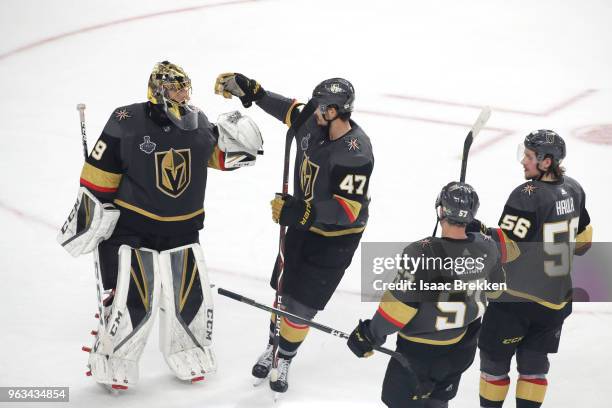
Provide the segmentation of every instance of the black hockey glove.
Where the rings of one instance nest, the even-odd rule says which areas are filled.
[[[466,228],[466,232],[479,232],[486,235],[490,235],[490,232],[486,225],[479,220],[478,219],[474,219],[469,223],[467,224]]]
[[[369,328],[370,319],[364,321],[360,320],[358,326],[353,331],[347,340],[347,344],[350,350],[358,357],[370,357],[373,353],[373,346],[375,343]]]
[[[241,88],[245,95],[239,98],[245,108],[249,108],[252,104],[253,101],[257,101],[263,97],[265,93],[264,89],[261,86],[256,80],[247,78],[247,77],[239,73],[235,73],[235,80],[238,86]]]
[[[223,96],[226,98],[230,98],[234,96],[238,97],[241,101],[244,107],[247,108],[251,106],[253,101],[257,101],[263,97],[265,93],[264,89],[260,85],[257,81],[249,78],[239,73],[222,73],[217,78],[215,84],[215,93]]]
[[[302,230],[306,230],[313,224],[315,217],[315,209],[310,203],[303,200],[297,199],[288,194],[282,195],[278,193],[271,202],[272,212],[272,218],[275,222],[285,226],[293,226],[298,229]]]

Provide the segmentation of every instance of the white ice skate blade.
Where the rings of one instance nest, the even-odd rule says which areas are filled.
[[[257,387],[264,383],[264,381],[268,378],[267,376],[264,378],[253,377],[253,380],[252,385],[255,387]]]

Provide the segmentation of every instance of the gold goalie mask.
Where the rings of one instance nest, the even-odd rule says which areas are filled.
[[[150,102],[154,104],[159,105],[171,121],[182,130],[195,130],[198,126],[198,109],[194,106],[188,104],[191,96],[191,81],[185,71],[180,67],[167,61],[162,61],[155,65],[149,79],[147,96]]]

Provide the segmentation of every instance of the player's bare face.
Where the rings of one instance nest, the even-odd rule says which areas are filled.
[[[317,124],[320,126],[328,126],[328,124],[327,120],[331,120],[331,119],[336,117],[337,116],[337,112],[335,108],[333,107],[328,107],[330,108],[325,109],[324,113],[319,109],[316,110],[315,113]]]
[[[318,108],[315,112],[316,119],[317,125],[322,126],[327,126],[328,124],[326,120],[324,119],[323,115],[319,109]]]
[[[538,177],[540,173],[538,169],[538,164],[535,152],[529,149],[525,149],[523,158],[520,163],[523,165],[524,171],[524,175],[525,179],[530,179]]]

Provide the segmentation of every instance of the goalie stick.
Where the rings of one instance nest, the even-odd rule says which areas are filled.
[[[98,308],[98,312],[97,314],[101,330],[98,332],[106,333],[106,323],[104,317],[104,311],[103,296],[104,290],[100,270],[100,265],[98,248],[96,247],[93,251],[95,277],[96,281],[96,289]],[[85,113],[86,105],[80,102],[76,107],[79,113],[81,134],[84,158],[86,160],[88,156],[88,151],[85,118]],[[94,346],[92,351],[96,352],[100,345],[99,337]],[[104,350],[104,344],[102,344],[103,348]]]
[[[485,126],[491,115],[491,111],[490,107],[486,106],[481,109],[478,117],[472,126],[465,139],[464,144],[461,162],[460,181],[461,183],[465,183],[468,158],[470,149],[474,139]],[[439,220],[438,214],[436,213],[437,221],[433,232],[432,237],[436,236]]]

